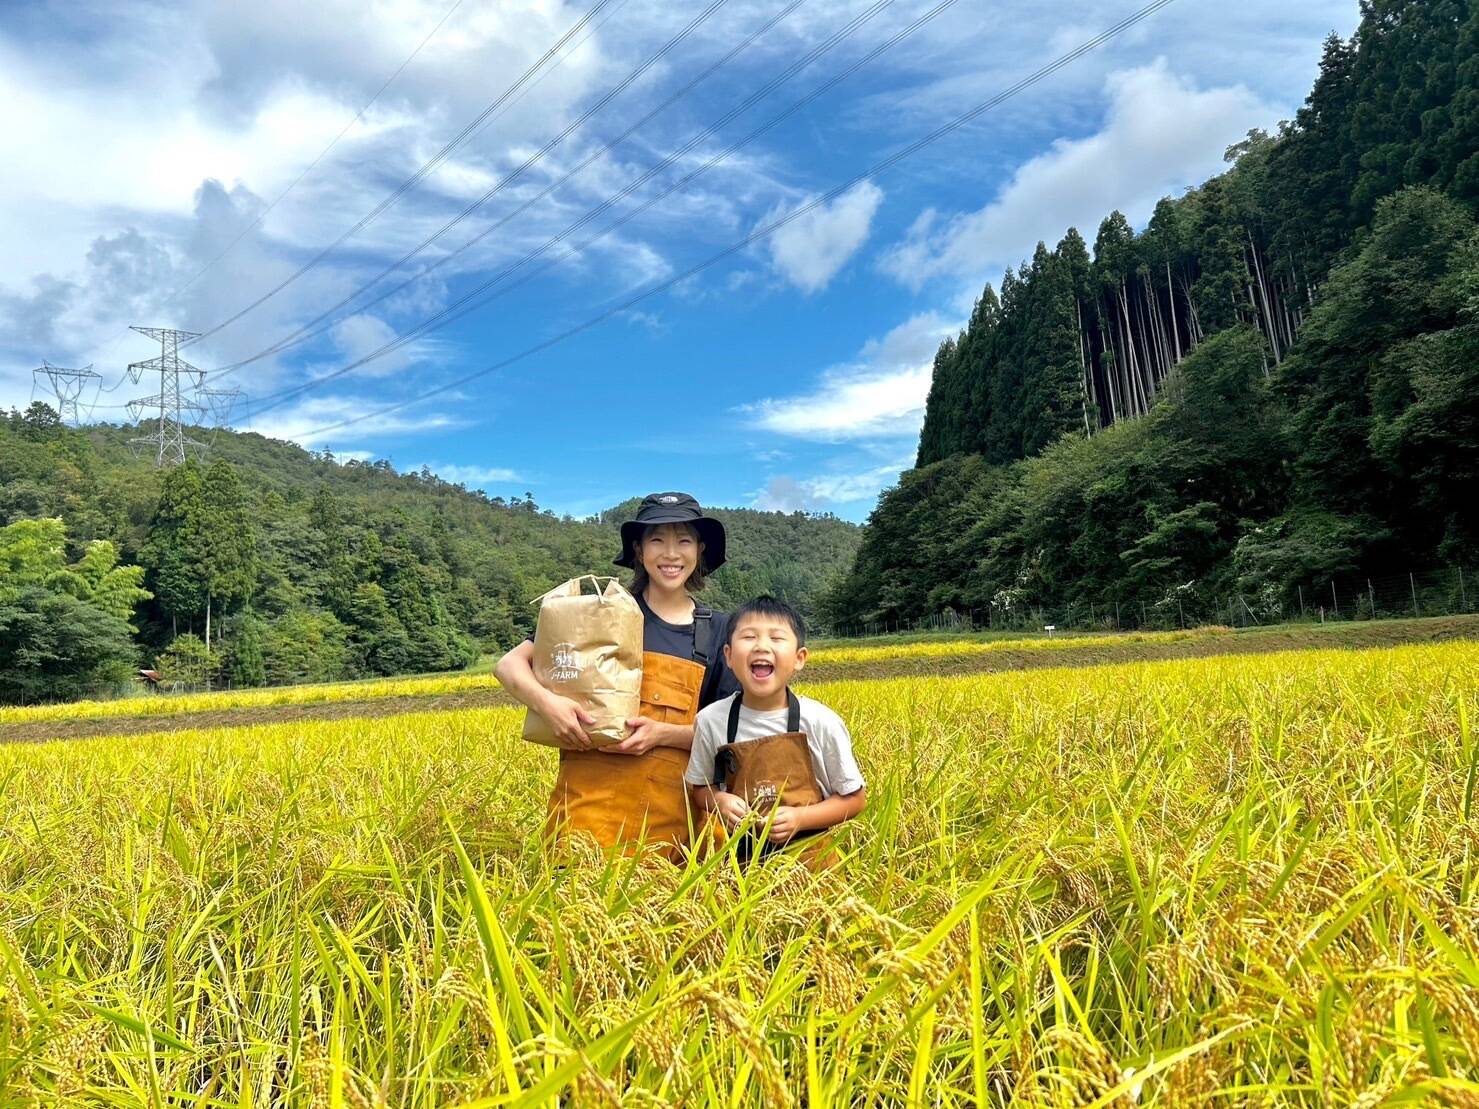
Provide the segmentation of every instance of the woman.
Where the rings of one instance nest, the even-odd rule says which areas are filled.
[[[728,617],[696,602],[690,594],[703,588],[705,576],[725,562],[726,536],[721,522],[705,515],[692,495],[662,492],[644,498],[634,519],[621,524],[622,549],[614,564],[635,570],[631,590],[645,617],[640,716],[628,721],[628,735],[619,743],[597,749],[584,727],[595,721],[572,700],[544,688],[533,673],[533,641],[521,643],[501,659],[495,672],[506,691],[546,720],[562,745],[558,775],[549,806],[551,830],[557,835],[586,831],[606,848],[643,842],[663,845],[664,853],[676,861],[689,841],[690,818],[683,776],[692,744],[694,717],[700,708],[739,689],[722,656]]]

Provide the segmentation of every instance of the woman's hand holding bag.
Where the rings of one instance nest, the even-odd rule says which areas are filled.
[[[571,698],[551,693],[538,712],[553,734],[557,746],[563,749],[576,750],[589,750],[598,746],[596,741],[586,730],[595,724],[595,717],[583,709]]]

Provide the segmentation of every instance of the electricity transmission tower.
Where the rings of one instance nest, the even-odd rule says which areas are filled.
[[[203,400],[211,415],[213,423],[218,427],[228,423],[236,406],[246,395],[242,390],[234,386],[223,388],[201,386],[195,390],[195,396]]]
[[[73,369],[54,366],[43,359],[43,366],[33,370],[33,380],[39,383],[44,379],[50,392],[56,397],[58,406],[57,411],[62,422],[76,426],[79,422],[78,401],[84,389],[92,382],[101,380],[101,376],[93,371],[90,364],[82,369]]]
[[[146,448],[154,455],[158,469],[185,462],[187,449],[204,450],[204,445],[185,436],[182,416],[186,413],[197,417],[205,411],[199,403],[182,395],[181,376],[190,386],[198,388],[204,380],[204,372],[179,357],[178,348],[181,342],[198,337],[198,334],[174,329],[133,326],[132,330],[161,341],[161,355],[143,362],[131,363],[127,368],[130,379],[137,384],[145,373],[157,370],[160,375],[160,389],[157,394],[128,401],[128,409],[134,420],[140,420],[144,411],[158,411],[157,427],[154,434],[130,439],[130,446],[141,451]]]

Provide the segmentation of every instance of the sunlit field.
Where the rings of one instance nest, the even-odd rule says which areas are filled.
[[[26,706],[0,706],[0,725],[158,716],[174,717],[229,710],[366,702],[399,697],[433,697],[485,692],[499,688],[489,665],[479,664],[473,672],[433,674],[344,682],[186,693],[164,692],[112,699]],[[811,649],[812,671],[824,674],[830,666],[854,667],[882,663],[906,664],[941,659],[987,661],[993,656],[1041,655],[1046,658],[1104,647],[1125,651],[1179,644],[1232,644],[1238,637],[1228,628],[1206,627],[1186,630],[1091,634],[960,636],[933,637],[912,642],[871,639],[823,641]]]
[[[1478,643],[1357,651],[1315,651],[1001,674],[840,682],[810,688],[849,720],[869,783],[869,810],[842,834],[843,866],[817,875],[787,856],[742,872],[724,850],[681,868],[653,861],[548,858],[538,841],[554,753],[519,741],[519,711],[501,708],[0,747],[0,1104],[156,1106],[759,1105],[1099,1105],[1473,1103],[1479,1096],[1479,823],[1476,818]]]
[[[0,725],[48,720],[104,719],[134,716],[175,716],[222,710],[365,701],[404,696],[437,696],[498,688],[498,682],[489,672],[411,676],[368,681],[315,684],[177,694],[164,693],[103,700],[27,706],[0,707]]]
[[[369,701],[392,697],[450,695],[497,688],[498,683],[489,671],[470,673],[434,674],[375,680],[177,694],[164,693],[103,700],[29,706],[0,706],[0,724],[55,720],[104,719],[127,716],[172,716],[233,709]],[[869,662],[886,659],[929,658],[988,654],[1006,649],[1069,650],[1094,642],[1135,643],[1166,643],[1226,634],[1227,629],[1208,629],[1187,631],[1045,637],[1020,637],[991,639],[951,638],[902,644],[862,641],[835,641],[813,650],[813,664]]]

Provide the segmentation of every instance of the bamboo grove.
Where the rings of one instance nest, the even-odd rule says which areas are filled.
[[[1466,0],[1371,0],[1352,39],[1327,39],[1317,80],[1303,108],[1272,135],[1256,130],[1226,152],[1230,169],[1179,197],[1161,199],[1141,230],[1117,210],[1104,218],[1091,243],[1075,228],[984,289],[964,329],[937,352],[916,464],[874,512],[854,571],[831,595],[839,622],[907,619],[952,606],[984,607],[1004,599],[1057,604],[1081,595],[1165,605],[1170,590],[1190,588],[1204,596],[1235,585],[1286,611],[1296,581],[1337,572],[1384,573],[1454,563],[1472,549],[1476,523],[1462,489],[1479,475],[1468,447],[1476,428],[1472,355],[1479,333],[1479,7]],[[904,517],[936,519],[956,516],[921,563],[948,568],[919,574],[914,551],[898,542]],[[1087,528],[1119,539],[1100,559]],[[1058,537],[1033,530],[1045,518],[1060,526]]]
[[[1280,364],[1294,345],[1326,273],[1375,212],[1376,201],[1406,185],[1432,184],[1472,207],[1479,202],[1479,114],[1474,16],[1468,3],[1369,3],[1363,27],[1350,42],[1333,35],[1325,45],[1320,77],[1304,109],[1275,136],[1256,130],[1226,153],[1236,168],[1178,199],[1163,198],[1140,235],[1119,210],[1102,220],[1090,255],[1084,236],[1072,227],[1052,251],[1041,242],[1031,260],[1005,273],[998,291],[987,285],[963,333],[941,346],[917,462],[922,465],[965,451],[1000,461],[1031,455],[1067,431],[1089,432],[1149,412],[1168,374],[1210,333],[1244,322],[1264,335],[1271,365]]]

